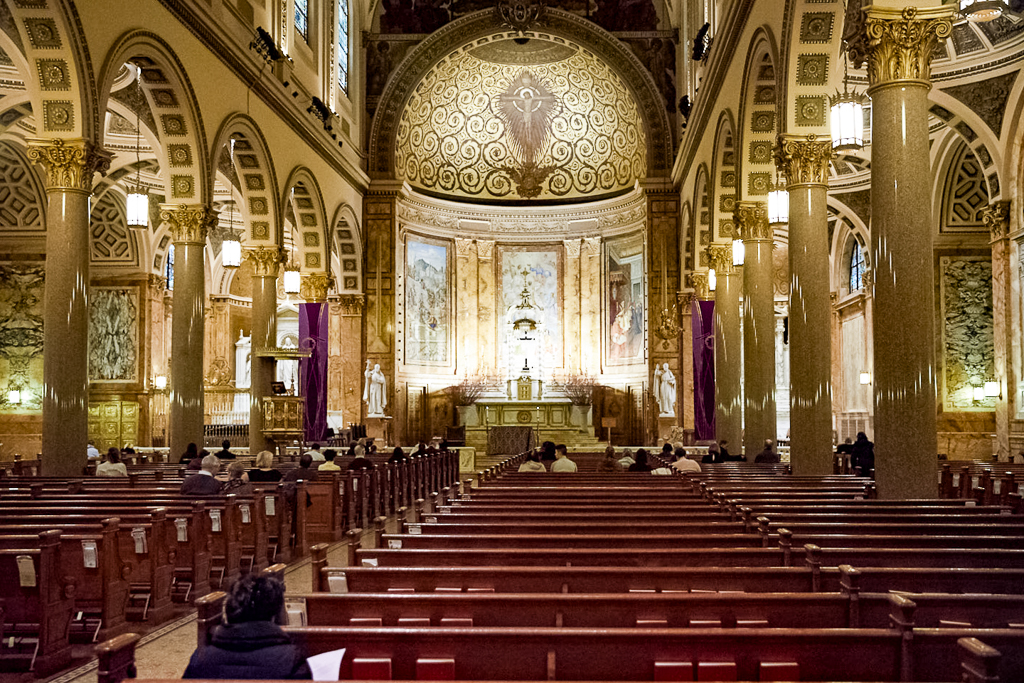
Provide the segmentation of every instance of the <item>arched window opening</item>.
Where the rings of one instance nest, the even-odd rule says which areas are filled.
[[[348,96],[349,87],[349,0],[338,0],[337,11],[337,70],[338,86],[341,92]]]
[[[304,41],[308,42],[308,0],[294,0],[294,21],[296,30],[302,37]]]
[[[863,289],[863,279],[865,268],[865,261],[863,251],[858,241],[854,240],[850,254],[849,267],[849,291],[852,293]]]
[[[172,243],[168,248],[165,265],[166,289],[172,291],[174,282],[174,244]]]

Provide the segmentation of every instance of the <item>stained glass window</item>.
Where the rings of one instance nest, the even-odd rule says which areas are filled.
[[[348,0],[338,0],[337,11],[337,70],[338,86],[341,92],[347,95],[349,83],[349,13],[350,9]]]
[[[296,29],[303,39],[308,42],[308,0],[294,0],[295,20],[295,25]]]
[[[849,269],[849,289],[851,293],[863,289],[863,278],[865,267],[864,253],[858,241],[854,241],[850,254]]]

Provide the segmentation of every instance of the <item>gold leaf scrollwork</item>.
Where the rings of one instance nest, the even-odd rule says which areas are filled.
[[[109,168],[111,161],[111,154],[83,139],[62,140],[29,139],[27,155],[30,160],[43,166],[47,174],[47,189],[58,189],[91,192],[93,172],[100,172],[103,176]]]
[[[246,250],[245,257],[253,263],[255,277],[267,277],[276,278],[279,273],[279,266],[283,259],[283,254],[280,247],[257,247]]]
[[[325,273],[315,272],[307,275],[302,278],[300,286],[300,296],[308,302],[314,303],[327,301],[328,292],[334,285],[334,278]]]
[[[775,150],[775,160],[777,168],[785,175],[788,187],[803,185],[818,185],[827,186],[829,177],[829,163],[836,155],[832,147],[831,139],[820,139],[813,134],[806,136],[795,136],[780,134],[777,139]]]
[[[867,11],[865,30],[868,39],[866,52],[868,67],[869,90],[880,85],[900,81],[929,82],[931,57],[938,42],[951,35],[953,7],[947,6],[925,10],[914,7],[906,7],[897,15],[894,9],[872,8]]]
[[[356,315],[361,315],[363,310],[365,297],[361,294],[344,294],[339,297],[338,304],[341,310],[341,314],[351,316]]]
[[[1008,237],[1009,230],[1010,210],[1010,203],[1007,199],[991,203],[982,209],[981,214],[983,223],[989,228],[991,241],[995,242]]]
[[[690,274],[690,281],[693,288],[695,296],[699,299],[704,300],[710,299],[710,293],[708,281],[708,274],[704,272],[695,272]]]
[[[161,205],[160,219],[169,224],[172,240],[176,244],[192,244],[205,245],[209,229],[217,219],[217,212],[207,205]]]
[[[733,274],[734,270],[731,245],[712,245],[708,247],[709,261],[717,276]]]
[[[736,205],[736,209],[734,215],[738,231],[744,241],[772,241],[774,235],[773,230],[768,221],[767,202],[751,201],[739,201]]]

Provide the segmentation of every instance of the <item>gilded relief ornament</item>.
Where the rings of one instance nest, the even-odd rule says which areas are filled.
[[[192,244],[205,245],[209,229],[216,223],[218,212],[205,205],[185,205],[161,204],[160,220],[169,223],[172,240],[175,244]]]
[[[343,294],[338,299],[338,304],[340,307],[342,315],[351,316],[356,316],[361,315],[364,307],[365,296],[361,294]]]
[[[760,240],[773,241],[773,230],[768,221],[767,208],[767,203],[759,201],[739,201],[736,206],[735,219],[740,236],[745,241],[753,241]]]
[[[788,187],[803,185],[816,185],[827,186],[829,177],[829,161],[837,156],[833,150],[831,138],[819,138],[815,135],[799,136],[780,134],[777,139],[774,155],[777,168],[786,177]]]
[[[981,210],[981,216],[984,223],[989,229],[991,242],[994,242],[1006,238],[1009,232],[1010,204],[1009,200],[1003,200],[994,202]]]
[[[314,272],[302,277],[300,288],[300,297],[311,303],[321,303],[327,300],[328,291],[334,287],[335,282],[333,277],[321,272]]]
[[[680,327],[676,321],[677,317],[677,311],[674,305],[670,308],[662,309],[659,315],[658,324],[655,328],[655,334],[663,340],[663,346],[667,348],[667,341],[678,337],[680,331]]]
[[[246,250],[245,258],[252,261],[254,268],[254,276],[259,277],[278,277],[279,265],[283,259],[283,253],[280,247],[257,247]]]
[[[91,192],[93,172],[98,172],[104,175],[109,168],[111,161],[110,153],[82,139],[30,139],[27,154],[30,160],[40,164],[45,168],[47,175],[47,188]]]
[[[701,300],[706,300],[710,299],[710,291],[708,281],[708,274],[705,272],[694,272],[689,275],[691,286],[693,287],[695,296]]]
[[[872,7],[867,13],[865,29],[867,40],[866,49],[851,49],[851,55],[858,66],[865,56],[868,64],[869,95],[872,87],[899,81],[929,82],[931,57],[939,41],[951,35],[954,6],[945,5],[937,8],[926,8],[906,7],[902,9]]]
[[[517,32],[522,33],[535,27],[543,17],[546,8],[544,4],[535,0],[528,2],[521,0],[499,0],[495,7],[495,12],[500,24]]]
[[[708,246],[708,253],[711,266],[715,271],[717,276],[733,274],[734,270],[732,251],[732,245],[716,245]]]

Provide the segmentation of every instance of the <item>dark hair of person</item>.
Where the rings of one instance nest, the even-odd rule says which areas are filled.
[[[662,453],[671,453],[673,450],[672,444],[667,442],[663,445],[662,449]]]
[[[641,448],[637,452],[635,458],[635,463],[639,465],[647,465],[648,453],[646,449]]]
[[[440,443],[439,447],[441,452],[446,452],[448,449],[449,444],[448,443],[446,439],[443,439]]]
[[[198,447],[194,442],[190,442],[187,446],[185,455],[186,455],[192,458],[198,457]]]
[[[323,453],[325,460],[329,462],[334,460],[337,456],[337,451],[334,449],[325,449]]]
[[[136,452],[133,447],[129,446],[127,446],[121,451],[122,455],[130,455],[128,454],[134,455]]]
[[[555,448],[556,452],[562,453],[563,454],[567,454],[567,448],[565,444],[558,444]]]
[[[108,448],[108,451],[106,457],[108,462],[113,463],[120,463],[120,453],[119,449],[115,447]]]
[[[675,449],[674,454],[676,458],[685,458],[687,454],[684,448],[679,448]]]
[[[224,617],[228,624],[235,624],[258,621],[272,621],[280,615],[284,602],[284,585],[278,578],[251,573],[239,579],[231,588],[224,602]]]
[[[356,444],[355,443],[351,444],[350,444],[347,455],[351,456],[355,456],[356,454],[355,447],[356,449]]]
[[[222,441],[222,448],[225,450],[229,450],[231,444],[229,440],[226,439]]]
[[[314,450],[319,450],[320,448],[320,444],[318,443],[314,443],[311,445],[311,449]]]
[[[404,458],[405,456],[404,450],[400,447],[396,447],[393,452],[393,457],[398,458]]]
[[[307,453],[303,453],[300,457],[299,462],[299,466],[302,468],[309,468],[312,464],[312,456]]]

